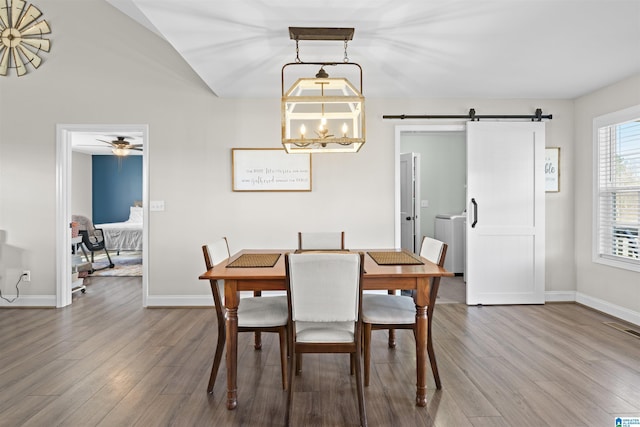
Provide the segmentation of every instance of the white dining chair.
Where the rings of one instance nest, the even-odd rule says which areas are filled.
[[[294,357],[302,353],[349,353],[356,366],[356,383],[360,421],[361,426],[367,426],[361,366],[362,319],[361,314],[363,266],[364,253],[301,253],[299,254],[286,254],[285,258],[288,305],[289,312],[288,347],[291,352],[288,391],[285,416],[285,425],[290,426],[293,395]]]
[[[286,362],[287,358],[286,343],[286,336],[288,319],[287,296],[266,296],[264,297],[253,297],[241,298],[238,308],[238,332],[253,332],[257,334],[263,332],[275,332],[279,334],[282,384],[284,390],[287,385],[287,375]],[[211,395],[221,361],[226,339],[224,292],[224,280],[209,280],[213,296],[217,319],[218,331],[218,337],[214,359],[207,390]],[[202,246],[207,271],[230,257],[227,239],[222,238],[210,244]],[[260,349],[260,345],[256,345],[256,349]]]
[[[340,250],[345,248],[344,241],[345,234],[343,230],[342,232],[298,232],[298,250]]]
[[[395,295],[367,294],[363,297],[364,351],[364,378],[365,386],[369,386],[370,366],[370,354],[371,330],[377,330],[412,329],[415,337],[416,330],[416,308],[413,296]],[[433,347],[431,325],[440,281],[440,277],[431,278],[431,284],[429,296],[429,304],[427,308],[427,349],[437,389],[442,389]],[[447,246],[444,242],[424,236],[422,243],[420,256],[442,267],[445,261]],[[389,340],[389,348],[395,347],[395,340]]]

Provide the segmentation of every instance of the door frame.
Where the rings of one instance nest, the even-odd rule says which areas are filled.
[[[143,150],[142,190],[143,210],[143,233],[142,242],[143,246],[142,285],[142,306],[146,308],[148,295],[149,235],[149,181],[148,177],[149,169],[149,151],[148,124],[57,124],[56,129],[56,269],[56,308],[67,306],[72,303],[71,280],[71,234],[69,230],[69,223],[71,216],[72,146],[72,134],[80,132],[99,132],[109,134],[125,131],[142,132]]]
[[[402,163],[402,155],[409,155],[411,158],[411,193],[412,203],[411,214],[413,225],[412,229],[413,241],[411,251],[417,254],[421,251],[419,247],[421,240],[421,224],[420,205],[419,207],[421,197],[420,186],[420,153],[410,152],[406,152],[404,153],[400,153],[400,160]],[[406,218],[402,219],[406,214],[400,216],[401,238],[401,248],[402,246],[402,225],[405,224]],[[401,187],[401,208],[402,206],[402,190],[403,180],[401,175],[400,189]]]
[[[395,179],[394,212],[394,245],[397,249],[401,247],[401,240],[400,191],[401,181],[400,172],[400,157],[402,134],[407,133],[449,132],[466,132],[466,122],[461,123],[442,125],[430,125],[426,124],[412,125],[395,125],[395,140],[394,157]],[[418,200],[418,206],[421,204]]]

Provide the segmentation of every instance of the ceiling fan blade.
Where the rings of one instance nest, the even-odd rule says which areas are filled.
[[[116,147],[116,143],[115,145],[113,142],[97,139],[97,141],[103,142],[108,144],[114,147]]]
[[[144,145],[142,144],[129,144],[130,147],[141,147]]]
[[[143,151],[143,149],[141,148],[136,147],[132,146],[130,146],[129,149],[137,151]]]

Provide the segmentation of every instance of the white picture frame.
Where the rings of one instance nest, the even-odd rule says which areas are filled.
[[[560,192],[560,147],[547,147],[545,150],[545,192]]]
[[[286,192],[307,192],[312,190],[311,154],[288,154],[284,149],[274,148],[232,148],[232,191],[237,192],[259,192],[263,191]]]

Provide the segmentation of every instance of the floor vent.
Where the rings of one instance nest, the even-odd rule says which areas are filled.
[[[640,332],[636,330],[632,329],[627,326],[619,324],[620,323],[610,322],[605,322],[603,323],[618,330],[624,332],[637,338],[640,338]]]

